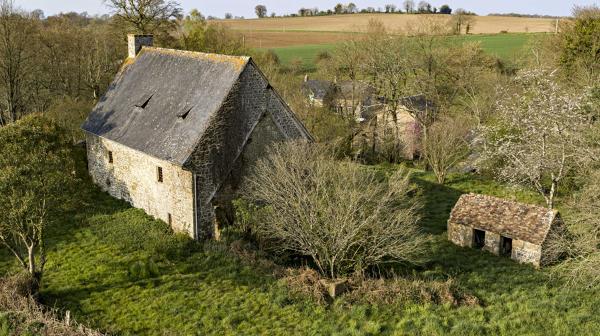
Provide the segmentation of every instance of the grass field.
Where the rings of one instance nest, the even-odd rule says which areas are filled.
[[[199,244],[182,237],[166,233],[166,225],[101,192],[87,180],[77,196],[82,202],[80,207],[62,215],[57,226],[48,233],[49,258],[41,297],[47,305],[70,310],[76,319],[93,327],[119,335],[438,335],[594,335],[600,328],[600,293],[565,291],[550,278],[547,270],[539,270],[482,252],[457,247],[447,242],[445,228],[449,212],[460,194],[472,191],[532,202],[541,202],[539,198],[529,193],[510,190],[498,184],[469,175],[453,175],[447,186],[436,186],[430,174],[417,171],[413,179],[423,190],[424,204],[422,225],[425,232],[433,238],[429,262],[414,271],[417,275],[434,279],[454,278],[462,288],[480,298],[482,305],[455,307],[448,305],[401,303],[390,305],[348,305],[343,296],[328,306],[318,305],[309,300],[290,295],[282,284],[265,268],[244,263],[232,255],[224,243]],[[15,262],[6,251],[0,250],[0,274],[15,268]],[[389,171],[393,166],[379,169]]]
[[[539,34],[496,34],[494,35],[470,35],[454,36],[448,37],[453,43],[474,42],[479,42],[484,50],[493,55],[505,60],[512,60],[517,58],[523,54],[524,48],[530,39]],[[335,48],[336,44],[330,43],[328,44],[312,44],[271,48],[279,57],[283,64],[287,64],[296,59],[300,59],[303,63],[306,70],[313,70],[315,66],[314,62],[318,52],[327,51],[331,52]]]

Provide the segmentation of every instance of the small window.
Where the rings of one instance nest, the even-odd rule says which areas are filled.
[[[161,183],[163,182],[163,172],[162,167],[158,167],[157,170],[157,181]]]
[[[473,248],[480,249],[482,249],[485,245],[485,231],[474,229],[473,232]]]
[[[172,217],[171,213],[168,213],[168,224],[171,225],[172,225]]]
[[[114,161],[113,157],[113,153],[114,152],[110,151],[108,153],[108,162],[112,164]]]

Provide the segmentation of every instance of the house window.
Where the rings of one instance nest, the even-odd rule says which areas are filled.
[[[485,245],[485,231],[480,230],[476,229],[473,229],[473,248],[480,249],[482,249]]]
[[[500,243],[500,253],[502,256],[506,256],[510,257],[512,254],[512,239],[507,237],[501,236]]]
[[[113,157],[113,153],[112,151],[108,151],[108,161],[111,165],[114,162]]]
[[[158,167],[157,170],[157,181],[161,183],[163,182],[163,172],[162,167]]]

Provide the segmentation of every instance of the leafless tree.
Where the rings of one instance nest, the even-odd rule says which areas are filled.
[[[555,197],[566,176],[592,159],[597,157],[586,142],[585,134],[592,126],[586,107],[589,95],[585,93],[571,91],[558,83],[554,73],[546,70],[527,70],[517,76],[504,94],[505,98],[498,102],[498,123],[483,128],[487,136],[486,156],[494,165],[501,163],[497,168],[498,177],[504,181],[533,188],[544,197],[549,208],[553,208],[555,204]],[[509,89],[516,88],[516,92]]]
[[[182,9],[179,3],[173,0],[105,0],[108,6],[112,8],[116,19],[132,27],[139,33],[152,33],[161,26],[168,25],[171,19],[179,18],[182,14]]]
[[[408,14],[413,13],[415,8],[415,4],[413,0],[405,0],[403,3],[403,8],[404,8],[406,13]]]
[[[469,148],[467,137],[470,129],[468,121],[463,118],[452,118],[446,117],[433,124],[430,130],[429,135],[422,145],[425,147],[425,156],[437,179],[438,183],[444,184],[447,177],[448,171],[467,155]]]
[[[461,8],[455,10],[453,16],[453,22],[455,29],[455,34],[460,35],[464,29],[466,34],[469,34],[475,24],[475,19],[476,19],[474,15]]]
[[[20,118],[25,111],[27,102],[29,85],[32,79],[31,74],[33,67],[33,59],[37,38],[36,21],[30,18],[28,14],[17,9],[14,5],[12,0],[1,0],[0,5],[0,93],[2,108],[0,112],[0,126],[13,122]]]
[[[385,183],[380,181],[375,172],[349,162],[337,162],[321,147],[304,143],[293,143],[276,146],[267,157],[258,163],[252,175],[246,182],[247,195],[253,200],[267,203],[254,229],[259,236],[271,242],[268,246],[278,251],[294,252],[311,257],[322,274],[334,278],[388,262],[399,261],[418,262],[423,255],[426,238],[421,233],[416,223],[418,202],[411,193],[412,189],[408,174],[403,170],[396,171]]]
[[[600,206],[600,170],[595,170],[590,173],[585,186],[569,203],[570,210],[566,218],[567,230],[559,231],[552,235],[546,248],[551,258],[550,262],[562,262],[553,269],[555,275],[565,280],[565,284],[569,287],[584,288],[598,288],[600,284]]]

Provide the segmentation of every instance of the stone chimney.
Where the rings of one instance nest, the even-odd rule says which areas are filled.
[[[144,46],[153,46],[153,35],[148,35],[128,34],[128,58],[135,58],[142,48]]]

